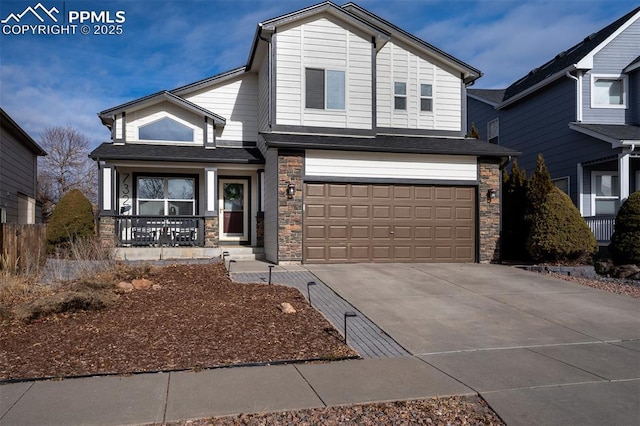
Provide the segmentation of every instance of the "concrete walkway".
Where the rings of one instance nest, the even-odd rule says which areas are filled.
[[[277,411],[360,403],[480,393],[508,425],[640,425],[640,301],[527,272],[495,265],[369,265],[277,266],[273,272],[302,281],[309,279],[308,271],[392,337],[413,355],[328,363],[216,369],[197,372],[183,372],[16,383],[0,386],[0,425],[134,424],[172,421],[242,413]],[[231,266],[233,274],[266,274],[264,262],[235,263]]]

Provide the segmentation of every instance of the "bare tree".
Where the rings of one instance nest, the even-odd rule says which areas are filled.
[[[43,205],[43,214],[46,219],[55,205],[65,193],[72,189],[78,189],[83,192],[88,199],[95,203],[97,199],[98,171],[96,164],[88,157],[90,146],[90,141],[85,135],[70,126],[64,127],[50,127],[46,128],[41,138],[41,145],[49,155],[39,158],[38,175],[38,197]]]

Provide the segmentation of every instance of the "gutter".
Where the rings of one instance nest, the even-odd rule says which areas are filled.
[[[566,73],[576,70],[576,65],[572,64],[566,68],[548,77],[536,84],[497,105],[496,109],[500,110],[508,106],[533,93],[543,87],[557,80],[562,77],[566,76]]]
[[[570,78],[576,81],[576,122],[582,122],[583,115],[582,106],[582,71],[578,70],[576,72],[577,76],[573,76],[568,70],[565,75]]]

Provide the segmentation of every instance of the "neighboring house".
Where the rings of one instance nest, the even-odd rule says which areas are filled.
[[[467,94],[468,122],[477,125],[481,138],[523,152],[517,161],[529,174],[534,170],[537,154],[541,153],[556,185],[569,194],[600,242],[608,241],[613,229],[614,217],[621,203],[631,192],[640,190],[640,7],[631,12],[535,69],[504,90],[468,89]]]
[[[42,222],[41,213],[36,203],[37,187],[37,157],[47,155],[45,151],[0,107],[0,223],[7,223],[30,224]]]
[[[498,259],[500,204],[495,196],[500,184],[500,163],[516,151],[466,137],[465,103],[467,86],[481,76],[481,72],[352,3],[341,6],[326,2],[258,23],[247,65],[170,91],[163,91],[98,113],[102,121],[112,131],[112,140],[100,146],[90,154],[100,165],[100,232],[103,239],[119,246],[198,246],[216,248],[237,245],[263,246],[266,259],[273,262],[486,262]]]

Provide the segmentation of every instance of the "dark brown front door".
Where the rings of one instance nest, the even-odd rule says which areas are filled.
[[[399,262],[475,262],[475,219],[475,187],[323,183],[306,183],[305,192],[303,259],[309,263]]]

